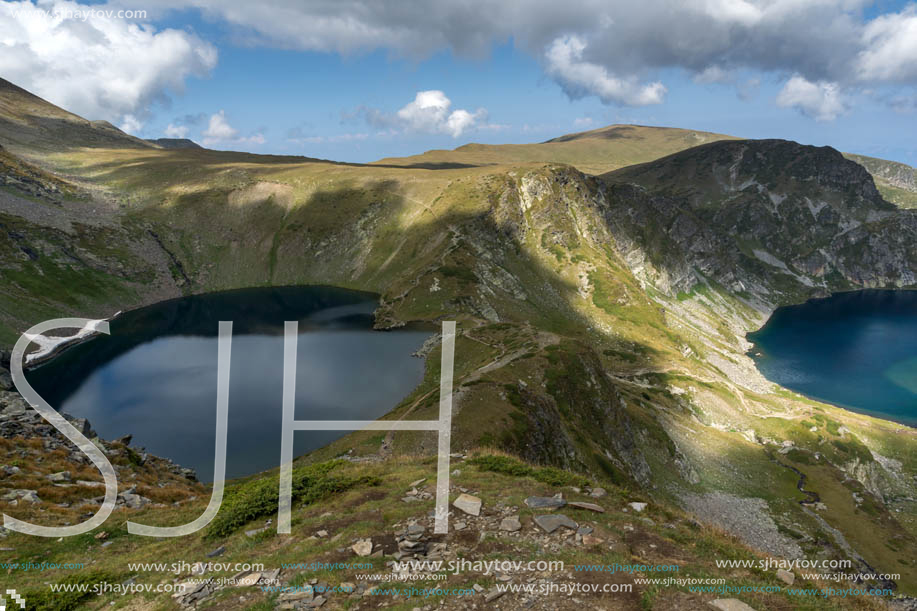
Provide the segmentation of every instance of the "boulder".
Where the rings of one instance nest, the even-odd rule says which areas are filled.
[[[534,520],[537,525],[549,534],[560,528],[567,528],[574,531],[578,528],[578,524],[568,517],[562,514],[549,514],[545,515],[534,516]]]
[[[474,516],[479,516],[481,511],[482,503],[481,499],[475,496],[463,493],[453,502],[453,506],[467,514]]]
[[[83,435],[88,438],[93,438],[98,436],[93,430],[88,420],[84,418],[73,418],[69,417],[65,414],[64,416],[70,423],[75,428]]]
[[[556,509],[564,507],[567,503],[561,496],[548,497],[529,496],[524,501],[527,506],[534,509]]]
[[[24,398],[19,393],[0,390],[0,414],[7,415],[14,415],[23,414],[28,410],[28,405]]]
[[[499,526],[500,531],[512,532],[516,532],[521,530],[522,526],[520,520],[515,516],[511,516],[503,519]]]
[[[356,555],[363,557],[368,556],[372,553],[373,545],[372,540],[369,538],[358,540],[351,548]]]
[[[776,573],[777,578],[784,582],[785,584],[789,585],[793,585],[795,579],[795,575],[790,571],[783,569],[778,569]]]

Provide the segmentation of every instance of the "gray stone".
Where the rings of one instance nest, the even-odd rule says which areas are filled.
[[[503,519],[500,524],[499,529],[503,531],[512,532],[516,532],[521,530],[522,526],[517,516],[511,516]]]
[[[643,502],[632,502],[628,504],[635,512],[642,512],[647,507],[647,503]]]
[[[226,550],[225,546],[219,546],[218,548],[206,554],[207,557],[210,558],[217,557],[223,554]]]
[[[549,534],[562,527],[574,530],[578,529],[578,524],[568,517],[562,514],[535,515],[534,519],[535,523]]]
[[[355,554],[362,557],[369,556],[372,552],[373,544],[371,538],[367,538],[358,540],[351,548]]]
[[[73,426],[82,434],[88,438],[93,438],[97,436],[97,435],[93,430],[88,420],[84,418],[76,418],[71,420],[68,419]]]
[[[16,415],[23,414],[27,411],[28,405],[24,399],[16,392],[0,391],[0,412],[4,415]]]
[[[125,506],[132,509],[137,509],[141,508],[149,502],[149,500],[137,494],[125,492],[120,496],[123,498]]]
[[[14,501],[20,499],[31,502],[41,502],[35,490],[17,489],[8,492],[1,497],[0,500],[8,501]]]
[[[62,472],[53,473],[46,476],[49,481],[56,483],[63,483],[71,481],[71,475],[69,471],[60,471]]]
[[[755,611],[754,609],[745,603],[737,599],[716,599],[709,603],[710,606],[721,611]]]
[[[587,510],[600,513],[604,513],[605,509],[597,504],[585,502],[574,501],[569,503],[569,506],[574,508]]]
[[[783,569],[778,569],[776,573],[777,578],[784,582],[785,584],[789,585],[793,585],[795,579],[795,575],[790,571]]]
[[[306,600],[311,601],[314,596],[314,592],[312,586],[301,586],[292,591],[285,592],[278,597],[278,602],[294,602]]]
[[[485,594],[484,599],[485,603],[490,603],[498,599],[505,594],[506,591],[495,588]]]
[[[599,498],[603,497],[607,494],[606,490],[600,487],[591,489],[590,496],[594,498]]]
[[[567,503],[563,498],[556,497],[545,497],[531,496],[523,500],[528,507],[535,509],[555,509],[564,507]]]
[[[453,502],[453,506],[467,514],[474,516],[479,516],[480,514],[482,503],[481,499],[472,495],[463,493]]]

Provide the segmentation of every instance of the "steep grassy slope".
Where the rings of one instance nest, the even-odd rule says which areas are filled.
[[[42,155],[41,167],[67,177],[76,195],[37,206],[18,186],[2,212],[19,225],[0,236],[4,279],[14,279],[3,314],[7,338],[51,312],[101,315],[171,294],[270,284],[324,283],[379,292],[378,327],[454,318],[459,323],[453,450],[498,447],[537,463],[559,466],[630,487],[665,504],[680,504],[778,557],[851,558],[857,566],[902,573],[896,584],[905,592],[917,592],[915,566],[917,445],[914,430],[809,401],[761,379],[747,355],[744,334],[762,323],[775,306],[856,286],[915,286],[914,215],[883,202],[867,172],[833,151],[774,141],[709,143],[650,163],[595,178],[569,165],[503,161],[504,165],[353,166],[300,158],[260,156],[192,149],[72,148]],[[356,433],[317,453],[316,460],[346,453],[428,455],[436,445],[430,434],[403,432],[392,435]],[[387,417],[435,418],[439,351],[432,350],[424,383]],[[803,503],[797,470],[826,501],[823,507]],[[595,139],[597,161],[606,143],[626,138],[581,137],[539,146],[563,147]],[[639,160],[650,154],[639,138],[618,150]]]
[[[106,121],[90,121],[53,105],[0,77],[0,131],[3,135],[3,144],[17,153],[26,152],[37,154],[44,152],[57,151],[71,147],[118,147],[147,148],[154,145],[124,133]]]
[[[102,529],[60,542],[10,535],[2,543],[15,549],[3,562],[51,566],[47,571],[10,569],[0,575],[2,587],[14,587],[26,597],[27,609],[181,609],[171,591],[138,593],[143,588],[205,585],[197,608],[266,610],[313,597],[302,593],[311,584],[329,609],[366,608],[414,609],[420,604],[452,609],[484,604],[498,587],[594,584],[624,588],[618,592],[506,593],[493,606],[502,609],[581,609],[585,603],[605,608],[678,610],[707,608],[709,601],[725,597],[716,588],[746,589],[738,597],[759,609],[884,609],[876,598],[856,597],[842,603],[822,596],[793,594],[795,590],[834,587],[832,582],[805,578],[800,570],[792,589],[778,579],[773,568],[720,568],[718,561],[764,562],[765,557],[718,529],[703,526],[684,512],[598,478],[531,465],[505,455],[484,453],[454,459],[453,500],[461,489],[473,492],[484,502],[480,517],[472,517],[454,509],[450,534],[431,536],[435,459],[410,455],[362,464],[343,460],[295,465],[296,477],[311,480],[310,492],[294,504],[291,536],[279,535],[264,523],[274,510],[269,501],[264,512],[257,511],[265,491],[276,491],[276,473],[266,473],[229,486],[223,511],[211,527],[193,535],[169,540],[133,537],[126,534],[124,522],[173,524],[187,522],[203,512],[207,500],[187,496],[197,488],[173,485],[158,489],[150,485],[151,467],[120,466],[122,477],[134,472],[138,491],[155,495],[155,502],[142,509],[119,508]],[[564,563],[551,569],[487,571],[475,568],[407,571],[405,581],[380,581],[376,576],[393,573],[389,564],[399,548],[398,539],[409,528],[420,530],[419,547],[432,562],[549,562]],[[552,494],[602,507],[603,514],[570,506],[560,510],[589,533],[577,536],[565,529],[546,535],[533,521],[545,512],[527,508],[525,497]],[[135,593],[52,593],[51,585],[131,584]],[[44,502],[3,510],[24,519],[34,519],[46,508],[55,516],[41,515],[44,522],[61,521],[69,512]],[[18,463],[30,471],[61,467],[61,463],[40,464],[31,455]],[[367,538],[377,552],[369,557],[356,556],[351,546]],[[640,582],[645,579],[678,578],[682,585],[665,586]],[[507,531],[500,526],[508,516],[519,519],[518,531]],[[595,499],[588,491],[601,485],[607,493]],[[637,513],[629,503],[648,501],[648,506]],[[67,570],[66,564],[80,561],[86,570]],[[470,592],[461,596],[443,594],[456,588]],[[220,583],[231,579],[249,580],[246,585]],[[66,489],[47,484],[46,495]],[[248,571],[235,563],[263,565]],[[81,490],[93,495],[99,489],[82,485]],[[635,570],[607,571],[616,564]],[[439,589],[440,593],[424,594],[422,588]],[[123,455],[124,449],[115,444],[111,449]]]

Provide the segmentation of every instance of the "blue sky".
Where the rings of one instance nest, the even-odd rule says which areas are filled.
[[[512,6],[473,0],[464,3],[339,0],[335,2],[164,0],[151,10],[141,2],[81,3],[56,1],[0,2],[0,75],[86,117],[106,119],[141,137],[185,136],[214,148],[301,155],[360,162],[473,143],[533,142],[614,123],[675,126],[754,138],[784,138],[917,164],[917,5],[907,2],[706,0],[672,5],[660,0],[637,4],[570,0],[561,14],[543,0],[524,0]],[[73,12],[87,10],[148,10],[141,20],[100,14],[80,19]],[[47,17],[24,14],[28,9],[50,11]]]

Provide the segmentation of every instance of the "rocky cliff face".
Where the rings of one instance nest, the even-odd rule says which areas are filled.
[[[775,305],[842,290],[881,287],[909,287],[917,285],[917,212],[899,209],[882,199],[868,171],[829,147],[817,148],[779,140],[715,142],[645,164],[605,175],[608,223],[624,246],[642,247],[651,265],[646,278],[668,292],[687,292],[711,279],[737,294]]]

